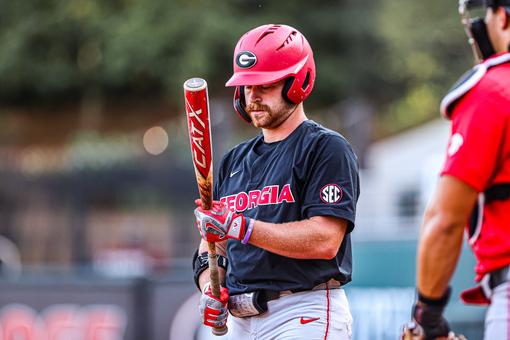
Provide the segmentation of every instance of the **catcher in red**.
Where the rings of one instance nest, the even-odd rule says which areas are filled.
[[[413,318],[416,325],[413,331],[416,339],[437,339],[451,337],[450,328],[443,315],[450,296],[449,282],[455,270],[465,234],[478,262],[475,267],[477,286],[462,293],[461,297],[465,303],[489,305],[485,320],[484,340],[510,339],[510,228],[510,52],[510,0],[460,0],[459,10],[478,64],[460,79],[441,102],[441,114],[451,121],[452,127],[445,160],[435,192],[426,210],[421,228],[417,256],[417,282],[418,300],[413,309]],[[470,9],[485,5],[485,18],[470,19]]]

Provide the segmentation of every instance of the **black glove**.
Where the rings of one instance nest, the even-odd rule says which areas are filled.
[[[443,316],[442,313],[448,302],[451,292],[451,288],[449,287],[442,297],[438,299],[432,299],[425,297],[418,292],[418,300],[414,306],[413,311],[413,318],[423,329],[425,337],[425,340],[432,340],[438,337],[448,337],[450,330],[449,324]]]

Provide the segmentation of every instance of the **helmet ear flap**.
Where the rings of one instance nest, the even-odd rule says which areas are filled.
[[[246,107],[244,91],[244,86],[239,86],[235,88],[233,104],[235,110],[240,117],[244,120],[249,123],[251,123],[251,119],[245,108]]]
[[[290,104],[295,104],[289,97],[289,95],[295,81],[295,77],[291,76],[286,79],[285,82],[284,86],[282,90],[282,95],[285,101],[286,101]]]
[[[292,76],[287,78],[282,91],[282,95],[285,100],[289,103],[294,104],[298,104],[307,98],[313,87],[314,76],[310,70],[303,70],[296,76]]]

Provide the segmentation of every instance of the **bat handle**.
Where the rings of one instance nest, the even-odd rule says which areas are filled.
[[[218,267],[217,263],[217,259],[215,243],[211,242],[208,242],[208,258],[210,273],[210,286],[212,294],[216,297],[220,299],[220,284]],[[228,331],[228,328],[225,326],[220,328],[212,328],[212,333],[217,336],[225,335]]]

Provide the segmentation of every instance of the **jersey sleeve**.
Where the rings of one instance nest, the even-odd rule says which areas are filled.
[[[339,136],[329,136],[317,144],[316,154],[312,154],[310,163],[307,169],[306,178],[303,189],[303,197],[302,214],[306,219],[315,216],[331,216],[344,219],[349,222],[348,233],[354,228],[356,207],[359,194],[359,186],[358,163],[357,158],[352,149],[346,140]]]
[[[485,190],[490,182],[497,165],[505,132],[507,128],[502,108],[510,103],[501,103],[501,97],[494,92],[486,91],[482,93],[478,92],[471,93],[455,108],[452,118],[452,128],[444,165],[441,174],[455,177],[481,192]]]

